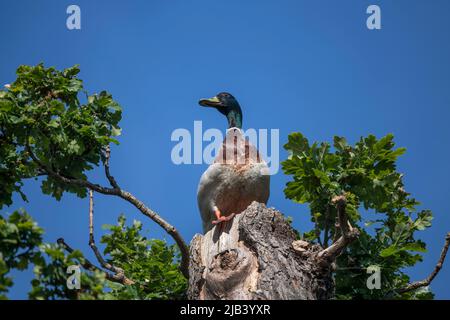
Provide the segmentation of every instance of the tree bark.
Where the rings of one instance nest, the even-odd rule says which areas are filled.
[[[195,234],[190,247],[189,284],[188,295],[189,299],[252,299],[328,299],[333,296],[334,286],[332,275],[332,262],[318,254],[324,250],[319,245],[297,240],[295,232],[280,212],[271,208],[267,208],[264,204],[253,202],[246,210],[236,216],[233,220],[216,226],[205,235]]]

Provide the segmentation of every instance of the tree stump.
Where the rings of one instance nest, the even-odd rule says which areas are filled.
[[[188,298],[201,300],[218,299],[232,300],[237,299],[253,300],[268,299],[328,299],[332,297],[334,285],[331,269],[331,264],[317,257],[322,248],[318,245],[297,239],[296,234],[283,215],[275,209],[267,208],[264,204],[253,202],[246,210],[236,216],[233,220],[216,226],[204,235],[196,234],[191,242],[190,249],[189,281]]]

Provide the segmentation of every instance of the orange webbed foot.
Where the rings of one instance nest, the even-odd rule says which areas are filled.
[[[215,206],[214,207],[214,212],[216,216],[217,220],[213,220],[212,223],[212,224],[216,225],[221,223],[224,222],[229,221],[233,219],[235,215],[235,213],[233,213],[227,216],[222,216],[222,215],[219,209]]]

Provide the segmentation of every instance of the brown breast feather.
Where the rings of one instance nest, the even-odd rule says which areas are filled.
[[[244,170],[249,165],[262,162],[260,155],[256,147],[249,142],[248,139],[243,136],[241,132],[234,130],[236,131],[228,132],[220,148],[214,161],[214,163],[218,163],[233,166],[237,171]]]

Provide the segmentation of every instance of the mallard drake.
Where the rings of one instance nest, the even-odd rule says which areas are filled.
[[[227,117],[228,127],[225,138],[213,162],[203,174],[198,185],[197,200],[203,224],[204,233],[208,232],[214,225],[231,220],[235,215],[242,212],[254,201],[266,204],[269,197],[269,191],[270,177],[268,167],[255,146],[250,143],[244,136],[242,130],[242,113],[240,105],[231,94],[223,92],[212,98],[199,100],[199,105],[206,107],[213,107]]]

